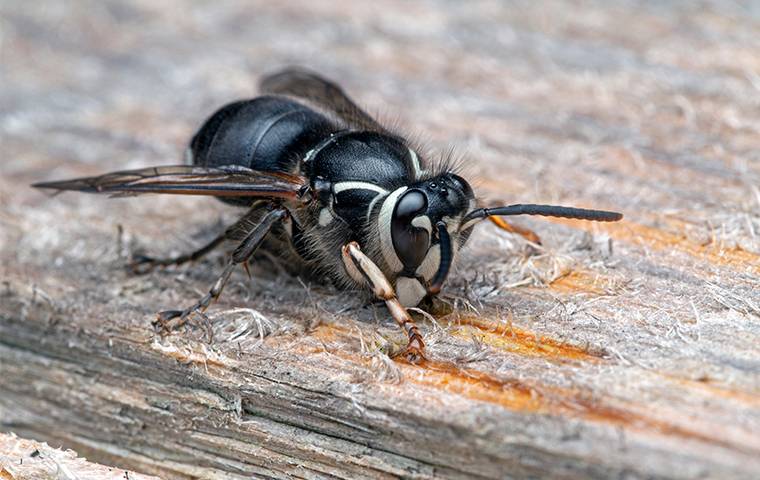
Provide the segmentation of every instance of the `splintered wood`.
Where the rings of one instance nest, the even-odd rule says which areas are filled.
[[[5,480],[158,480],[157,477],[142,475],[126,470],[113,468],[89,462],[82,458],[78,458],[75,452],[53,448],[46,444],[19,438],[13,435],[0,434],[0,479]]]
[[[760,467],[760,68],[760,17],[740,2],[689,3],[529,2],[266,2],[162,3],[109,1],[92,3],[3,2],[0,8],[2,75],[0,114],[0,430],[74,451],[104,466],[100,478],[122,478],[125,469],[170,479],[207,478],[757,478]],[[135,277],[124,268],[130,253],[179,254],[207,241],[242,213],[211,199],[152,196],[122,199],[66,194],[51,198],[29,188],[30,183],[177,162],[195,129],[219,105],[254,94],[258,76],[286,64],[305,65],[337,80],[368,110],[394,120],[399,131],[424,138],[435,161],[453,146],[483,205],[535,202],[623,211],[623,222],[602,224],[555,219],[516,218],[517,224],[540,235],[542,246],[483,222],[476,230],[433,309],[412,312],[426,340],[428,360],[417,366],[392,358],[407,342],[382,304],[365,304],[355,292],[342,292],[308,275],[292,276],[276,252],[261,252],[246,271],[235,271],[219,302],[184,329],[162,338],[151,327],[157,311],[192,305],[219,275],[229,247],[193,264]],[[87,478],[73,453],[39,447],[39,477],[24,477],[15,462],[30,456],[8,452],[7,443],[23,441],[3,435],[0,478],[69,478]]]

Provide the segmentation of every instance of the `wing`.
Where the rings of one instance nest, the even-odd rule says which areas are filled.
[[[65,191],[69,190],[91,193],[106,193],[118,196],[127,196],[151,193],[159,193],[189,195],[203,195],[223,197],[260,197],[289,199],[293,200],[303,198],[308,190],[308,183],[304,177],[282,173],[256,171],[237,166],[216,168],[208,168],[181,165],[183,166],[165,166],[115,172],[93,177],[87,177],[61,181],[36,183],[31,186],[38,188]]]
[[[390,133],[368,114],[354,103],[338,85],[308,70],[297,68],[289,68],[263,77],[259,84],[261,93],[269,94],[288,95],[301,98],[314,103],[318,106],[334,113],[349,125],[364,130],[369,130],[387,134]]]

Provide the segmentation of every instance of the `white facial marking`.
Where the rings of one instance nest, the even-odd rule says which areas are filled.
[[[429,217],[425,215],[423,215],[414,218],[411,222],[411,225],[421,228],[425,229],[430,236],[432,233],[432,224]]]
[[[318,222],[319,226],[323,227],[328,225],[333,220],[333,216],[329,209],[327,208],[322,208],[320,211]]]
[[[399,301],[404,307],[413,307],[417,306],[427,293],[425,288],[416,278],[404,277],[397,277],[396,284],[396,294]]]
[[[372,183],[367,182],[353,181],[346,181],[333,184],[332,188],[335,195],[345,190],[358,189],[374,191],[382,194],[389,193],[386,189]]]
[[[440,263],[440,247],[437,243],[429,249],[422,263],[418,267],[415,273],[429,281],[433,278],[439,267]]]
[[[393,271],[398,272],[403,269],[403,265],[401,261],[398,257],[393,246],[391,230],[391,222],[394,209],[398,198],[409,188],[405,186],[397,189],[390,193],[385,199],[382,204],[378,219],[378,228],[380,237],[381,249],[385,260]]]

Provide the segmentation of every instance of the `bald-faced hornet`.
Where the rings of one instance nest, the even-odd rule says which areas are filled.
[[[220,276],[204,297],[187,309],[159,312],[157,321],[164,327],[174,318],[180,324],[193,312],[203,313],[220,294],[236,265],[246,263],[260,245],[276,245],[294,266],[322,273],[340,287],[366,289],[385,302],[393,318],[409,336],[404,355],[412,362],[424,357],[424,340],[405,307],[417,306],[424,298],[439,294],[458,251],[465,244],[475,224],[490,217],[503,228],[533,237],[532,232],[515,229],[499,217],[511,215],[543,215],[599,221],[616,221],[623,217],[620,213],[545,205],[522,204],[490,208],[478,207],[469,183],[444,165],[438,167],[427,161],[409,141],[385,128],[356,105],[336,84],[304,70],[290,69],[263,78],[260,87],[263,96],[226,105],[213,114],[193,137],[188,150],[188,165],[157,167],[109,173],[101,176],[34,184],[37,188],[117,195],[156,193],[215,196],[225,202],[248,209],[240,220],[195,252],[173,258],[136,257],[134,268],[144,272],[154,267],[181,264],[201,257],[227,239],[240,241]]]

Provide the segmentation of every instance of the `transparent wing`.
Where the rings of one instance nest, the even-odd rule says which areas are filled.
[[[60,181],[35,183],[32,187],[62,191],[77,191],[89,193],[104,193],[117,196],[156,193],[188,195],[203,195],[225,197],[260,197],[290,199],[296,199],[303,196],[308,184],[304,177],[283,173],[255,171],[241,167],[206,168],[202,167],[180,165],[182,166],[164,166],[114,172],[99,176],[78,178]]]
[[[369,130],[388,134],[387,130],[351,100],[341,87],[317,74],[301,68],[289,68],[263,77],[260,83],[260,93],[270,94],[287,95],[301,98],[311,102],[318,106],[334,113],[350,126],[365,130]]]

